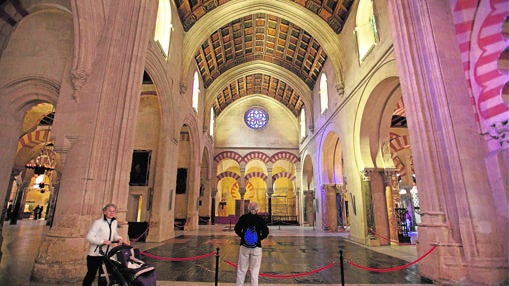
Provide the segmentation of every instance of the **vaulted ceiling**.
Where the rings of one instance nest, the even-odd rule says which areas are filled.
[[[239,65],[257,61],[263,61],[287,70],[303,81],[310,90],[314,87],[320,73],[327,58],[327,53],[317,39],[308,31],[287,19],[261,11],[253,10],[250,15],[240,17],[228,23],[212,33],[201,45],[194,57],[206,89],[221,75]],[[297,116],[304,104],[302,96],[296,87],[286,80],[280,77],[261,70],[253,70],[250,74],[237,77],[220,87],[213,102],[213,107],[216,115],[220,114],[225,108],[236,100],[250,95],[259,94],[273,98],[286,106],[293,114]],[[302,6],[302,10],[308,10],[315,14],[337,34],[341,32],[354,0],[288,0]],[[181,22],[186,33],[209,12],[222,5],[226,5],[234,0],[175,0]]]
[[[206,40],[202,42],[195,54],[194,58],[205,87],[208,88],[217,78],[236,67],[254,62],[264,62],[292,74],[304,83],[303,85],[312,90],[328,56],[322,44],[311,32],[283,17],[253,8],[252,14],[240,16],[211,33]],[[217,116],[226,108],[240,98],[256,94],[270,97],[280,102],[297,116],[304,104],[302,89],[296,86],[294,81],[282,77],[280,73],[270,73],[265,70],[252,69],[249,73],[245,72],[224,82],[214,89],[215,94],[212,105]],[[314,21],[323,21],[323,25],[328,27],[338,35],[342,30],[354,0],[287,0],[288,4],[298,5],[304,12],[316,14]],[[187,32],[208,13],[221,6],[239,2],[238,0],[174,0],[183,28]],[[28,13],[19,0],[0,0],[0,18],[4,23],[13,26]],[[240,2],[250,3],[258,0],[245,0]]]

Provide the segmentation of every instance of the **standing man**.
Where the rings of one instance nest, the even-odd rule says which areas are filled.
[[[118,225],[117,221],[115,217],[117,209],[115,204],[109,203],[103,209],[103,217],[94,221],[86,237],[86,238],[90,245],[87,257],[87,273],[82,284],[84,286],[91,286],[99,269],[100,269],[102,262],[102,255],[99,251],[99,247],[105,253],[107,253],[112,243],[117,242],[122,245],[122,237],[118,235],[117,229]],[[106,283],[100,280],[99,279],[99,285]]]
[[[265,221],[262,217],[258,215],[258,204],[255,202],[250,202],[248,206],[248,213],[241,216],[236,224],[234,228],[236,234],[241,238],[240,243],[236,282],[236,286],[243,286],[247,270],[249,269],[251,274],[251,286],[257,286],[262,257],[262,251],[261,240],[265,239],[269,234],[269,230]]]

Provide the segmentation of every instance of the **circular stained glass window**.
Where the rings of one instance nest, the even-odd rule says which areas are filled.
[[[257,108],[252,108],[248,110],[245,114],[244,118],[245,122],[250,128],[254,129],[258,129],[262,128],[267,124],[268,120],[268,114],[263,109],[256,107]]]

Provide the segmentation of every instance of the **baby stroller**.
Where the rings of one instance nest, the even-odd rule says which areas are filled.
[[[156,286],[155,268],[145,263],[141,258],[139,250],[127,245],[123,244],[112,248],[107,254],[101,253],[103,256],[102,272],[99,278],[100,282],[109,286],[111,285],[128,286]]]

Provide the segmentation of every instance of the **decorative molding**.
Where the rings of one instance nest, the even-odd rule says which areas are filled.
[[[73,98],[77,103],[79,101],[80,93],[81,90],[86,83],[88,78],[88,73],[83,69],[73,69],[71,72],[71,79],[73,86],[74,90],[73,95],[72,94]]]

